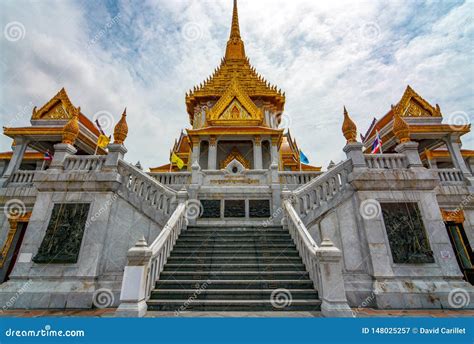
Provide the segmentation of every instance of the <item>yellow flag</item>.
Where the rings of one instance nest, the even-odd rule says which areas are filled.
[[[176,164],[179,169],[182,169],[184,167],[184,163],[182,159],[180,159],[173,151],[171,158],[171,162]]]
[[[110,142],[110,139],[106,136],[101,134],[98,139],[97,145],[101,148],[106,148]]]

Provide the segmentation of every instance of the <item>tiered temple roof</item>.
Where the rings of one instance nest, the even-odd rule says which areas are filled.
[[[271,84],[260,75],[250,63],[245,54],[245,47],[240,35],[237,5],[236,0],[234,0],[234,5],[231,30],[229,39],[227,43],[225,56],[221,61],[220,65],[214,71],[205,81],[191,90],[186,95],[186,105],[191,124],[193,124],[194,109],[199,103],[211,100],[217,101],[226,91],[234,78],[238,80],[239,85],[244,89],[246,94],[253,99],[259,98],[272,104],[275,112],[282,112],[284,108],[285,98],[285,94],[275,86]]]

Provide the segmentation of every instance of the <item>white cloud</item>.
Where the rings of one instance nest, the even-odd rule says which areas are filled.
[[[406,84],[410,84],[431,103],[439,103],[445,115],[458,110],[473,115],[473,44],[474,25],[469,16],[474,11],[474,2],[452,3],[399,1],[395,2],[377,1],[264,1],[238,1],[241,31],[251,62],[263,76],[286,91],[287,99],[286,110],[292,118],[292,133],[312,163],[327,166],[329,160],[342,160],[344,140],[341,133],[342,105],[346,105],[361,130],[365,131],[374,116],[381,117],[401,96]],[[223,55],[230,25],[231,2],[201,1],[161,1],[120,2],[112,8],[101,2],[79,3],[70,1],[12,2],[3,3],[2,29],[8,22],[18,21],[26,25],[25,39],[15,42],[1,40],[2,91],[0,113],[3,123],[7,123],[28,104],[43,105],[64,85],[74,103],[90,116],[101,110],[109,111],[118,119],[124,107],[128,106],[129,136],[126,142],[129,152],[127,158],[132,161],[140,160],[145,167],[166,164],[169,150],[180,129],[189,125],[184,102],[184,93],[211,74]],[[182,31],[190,22],[197,31],[193,37],[185,36]],[[27,113],[12,125],[27,125],[29,117]],[[3,137],[0,142],[3,151],[9,149],[10,141]],[[463,140],[473,149],[472,136]],[[118,13],[117,20],[109,24]]]

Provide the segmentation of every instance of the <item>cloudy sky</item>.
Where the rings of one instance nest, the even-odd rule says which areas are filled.
[[[345,104],[360,130],[365,132],[373,117],[380,117],[399,100],[408,83],[432,104],[439,103],[447,122],[450,118],[458,123],[471,121],[474,116],[474,1],[451,0],[447,1],[389,1],[239,0],[239,12],[241,32],[250,61],[265,78],[285,91],[287,100],[285,122],[312,164],[326,166],[330,160],[338,161],[343,158],[344,140],[341,133],[342,108]],[[146,168],[166,163],[170,147],[182,128],[189,127],[184,100],[185,92],[205,79],[218,65],[224,51],[229,32],[232,8],[232,0],[80,1],[40,1],[4,0],[0,6],[0,22],[3,32],[0,42],[1,91],[0,96],[0,118],[3,126],[22,126],[28,123],[33,105],[42,106],[62,87],[66,88],[73,103],[91,118],[102,116],[109,134],[113,129],[113,121],[118,120],[123,109],[127,106],[129,129],[127,161],[135,162],[139,159]],[[473,134],[463,139],[465,148],[474,149]],[[11,140],[1,137],[0,150],[9,150]]]

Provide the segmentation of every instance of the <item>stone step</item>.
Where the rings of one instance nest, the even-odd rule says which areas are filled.
[[[296,246],[292,242],[283,244],[279,243],[275,244],[270,242],[262,243],[255,243],[249,242],[237,244],[229,242],[230,243],[212,243],[208,242],[200,243],[196,243],[178,242],[174,247],[174,249],[187,249],[194,250],[199,248],[212,249],[222,250],[223,249],[227,249],[231,250],[240,249],[256,248],[257,249],[275,248],[281,249],[292,248],[296,249]]]
[[[209,290],[204,287],[200,288],[179,290],[175,289],[154,289],[151,294],[151,299],[156,300],[186,300],[192,298],[199,300],[264,300],[268,300],[275,294],[279,292],[271,289],[266,290],[260,289],[245,289]],[[294,300],[301,299],[318,299],[318,293],[313,289],[292,289],[287,291],[282,291]]]
[[[196,233],[184,233],[180,235],[180,239],[192,239],[196,240],[197,239],[201,240],[206,239],[212,240],[222,239],[220,240],[226,239],[244,240],[248,241],[253,240],[251,241],[258,240],[256,241],[263,240],[292,240],[290,234],[263,234],[261,233],[253,235],[246,234],[242,233],[243,234],[227,233],[210,233],[206,234]]]
[[[231,256],[227,255],[215,256],[202,257],[194,256],[191,257],[187,256],[176,256],[172,254],[168,259],[166,263],[173,264],[223,264],[227,263],[246,264],[280,264],[278,263],[287,264],[293,263],[297,264],[301,263],[301,257],[281,257],[283,256],[275,257],[269,257],[245,256],[247,257],[239,256]]]
[[[220,281],[225,280],[283,280],[308,279],[310,275],[305,271],[220,271],[202,272],[194,271],[196,272],[178,271],[163,271],[160,275],[160,280],[207,280],[207,279]]]
[[[288,231],[283,229],[270,229],[266,228],[250,229],[252,230],[246,229],[234,229],[230,228],[222,229],[211,228],[203,229],[195,229],[187,228],[184,233],[216,233],[222,234],[220,233],[227,234],[248,234],[246,235],[253,234],[288,234]]]
[[[289,249],[285,250],[274,249],[258,250],[181,250],[177,250],[172,252],[171,257],[211,257],[228,256],[267,257],[298,257],[299,255],[297,251]]]
[[[289,289],[309,289],[314,287],[312,282],[308,279],[296,280],[211,280],[206,279],[202,280],[160,280],[156,282],[155,289],[195,289],[205,285],[207,290],[232,289],[271,289],[271,290],[280,288]]]
[[[244,231],[249,230],[259,230],[263,229],[268,230],[279,230],[286,231],[282,226],[268,225],[268,226],[261,224],[256,224],[258,225],[238,226],[215,225],[191,225],[187,227],[187,230],[240,230]]]
[[[185,243],[192,244],[233,244],[237,245],[242,244],[266,244],[266,243],[287,245],[294,244],[293,240],[289,239],[264,239],[266,238],[258,239],[235,239],[215,238],[209,239],[211,238],[182,238],[180,237],[176,244],[187,244]]]
[[[163,271],[200,271],[246,271],[306,271],[305,267],[302,263],[288,264],[211,264],[213,263],[205,264],[187,264],[166,264]]]
[[[317,300],[293,300],[287,304],[281,304],[273,303],[269,300],[199,300],[191,301],[187,299],[181,300],[148,300],[148,310],[153,311],[172,311],[176,312],[181,311],[247,311],[251,312],[260,311],[320,311],[321,301]]]

